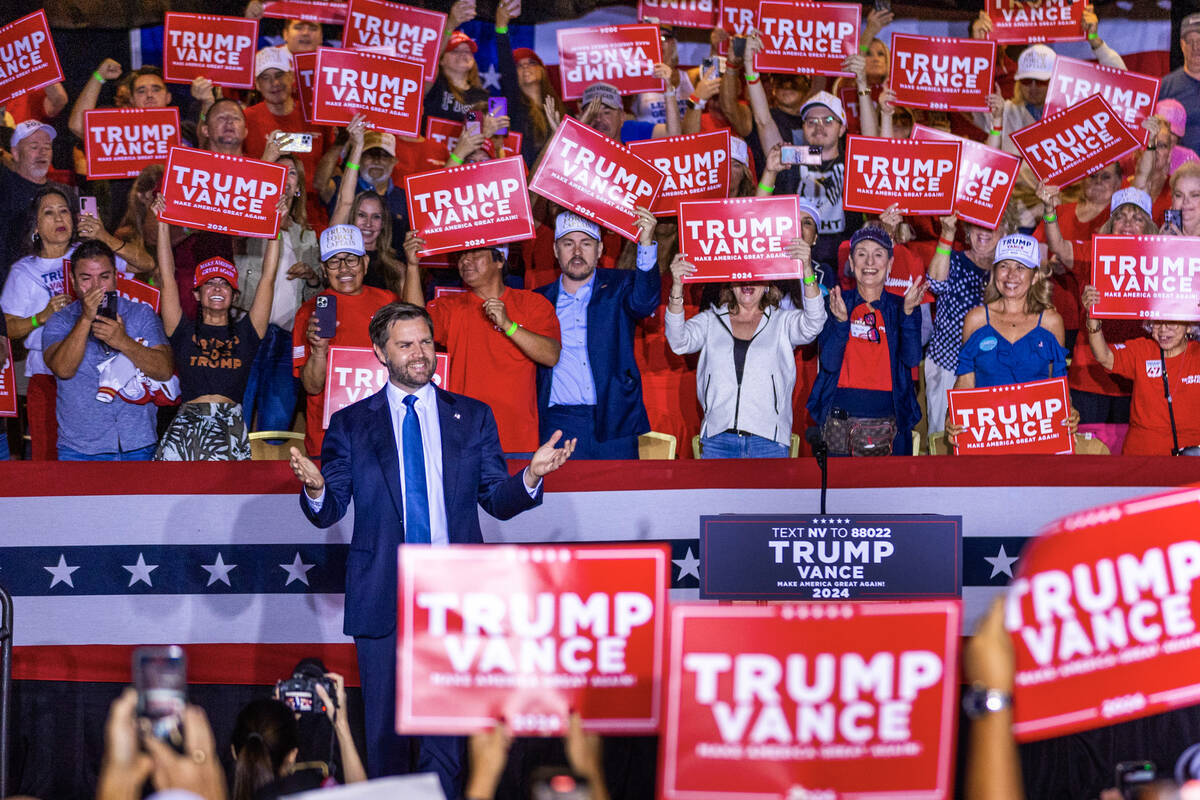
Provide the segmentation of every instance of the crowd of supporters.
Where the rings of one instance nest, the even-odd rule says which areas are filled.
[[[1200,351],[1187,322],[1132,323],[1091,319],[1091,235],[1200,234],[1200,15],[1187,18],[1180,29],[1184,66],[1164,77],[1145,148],[1067,187],[1041,186],[1026,168],[996,230],[946,217],[869,216],[842,208],[847,133],[907,137],[915,121],[1016,153],[1009,134],[1041,118],[1056,51],[1045,45],[999,46],[990,115],[926,111],[898,106],[887,82],[889,10],[866,13],[861,52],[846,60],[859,107],[851,118],[833,79],[793,74],[758,75],[748,64],[763,43],[754,33],[721,60],[720,75],[681,66],[672,26],[660,24],[665,91],[624,97],[611,84],[593,83],[576,107],[563,103],[542,53],[512,46],[508,26],[526,23],[519,2],[500,2],[494,21],[504,116],[492,116],[476,62],[477,43],[459,28],[477,16],[473,2],[458,0],[450,10],[436,78],[426,85],[423,115],[450,121],[481,120],[452,144],[378,131],[358,117],[343,129],[309,123],[301,111],[292,56],[338,40],[340,29],[292,19],[282,23],[282,42],[257,52],[254,91],[224,90],[202,76],[175,95],[154,65],[131,70],[105,57],[74,99],[58,84],[17,98],[4,110],[9,142],[0,167],[0,302],[19,377],[23,413],[0,443],[0,456],[12,458],[226,460],[250,458],[249,431],[304,431],[307,453],[320,455],[329,347],[370,345],[367,325],[375,309],[395,299],[428,305],[450,365],[448,388],[486,400],[495,411],[505,452],[527,455],[556,428],[579,440],[575,458],[637,458],[639,435],[655,430],[677,437],[681,456],[717,457],[785,457],[802,446],[806,429],[818,429],[834,454],[911,454],[945,432],[951,447],[961,429],[947,417],[947,390],[1067,376],[1072,394],[1070,427],[1090,430],[1126,453],[1163,454],[1200,441]],[[535,238],[422,260],[420,232],[409,229],[405,175],[508,155],[504,130],[522,134],[520,154],[530,170],[566,114],[619,143],[727,128],[732,133],[730,196],[797,194],[802,235],[787,246],[804,279],[777,283],[694,284],[674,220],[639,209],[639,240],[631,243],[534,195]],[[268,241],[176,227],[158,219],[161,164],[125,180],[88,180],[82,156],[85,111],[104,106],[153,108],[175,103],[179,96],[186,145],[278,163],[289,170],[278,238]],[[110,309],[105,296],[124,280],[151,284],[162,294],[159,312],[123,297]],[[1100,21],[1088,6],[1082,31],[1100,64],[1124,70],[1123,57],[1099,35]],[[796,144],[821,147],[820,164],[783,164],[779,148]],[[991,23],[981,13],[968,35],[986,38]],[[714,59],[730,35],[719,27],[710,36]],[[332,330],[318,324],[327,305],[337,308]],[[309,152],[292,146],[303,133],[313,137]]]

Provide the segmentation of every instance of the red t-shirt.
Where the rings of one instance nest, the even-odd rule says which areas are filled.
[[[434,321],[435,340],[447,348],[450,364],[450,384],[454,390],[488,403],[496,417],[502,449],[507,452],[533,452],[539,445],[536,378],[536,363],[523,353],[512,340],[494,325],[483,312],[483,299],[472,292],[444,295],[429,302],[426,307]],[[506,288],[499,297],[505,304],[509,318],[534,333],[560,340],[560,330],[555,308],[546,298],[532,291]]]
[[[1163,389],[1161,354],[1157,343],[1143,336],[1111,347],[1114,357],[1113,372],[1131,379],[1133,383],[1130,428],[1121,451],[1127,455],[1170,455],[1173,445],[1169,416]],[[1166,370],[1171,393],[1180,447],[1200,444],[1200,343],[1190,341],[1181,355],[1166,359]]]
[[[842,363],[838,386],[842,388],[861,389],[892,392],[891,363],[889,346],[881,312],[866,303],[860,303],[850,314],[850,333]]]
[[[397,137],[396,146],[396,155],[397,161],[392,174],[393,183],[401,187],[405,187],[405,176],[444,168],[449,157],[449,152],[445,145],[422,137],[414,139]]]
[[[321,293],[336,296],[336,309],[337,329],[330,346],[370,347],[369,324],[375,312],[383,306],[395,300],[395,296],[387,290],[364,286],[359,295],[347,295],[326,290]],[[319,457],[325,431],[322,426],[324,413],[324,392],[307,396],[305,445],[308,454],[313,457]],[[298,377],[309,356],[309,348],[307,338],[307,326],[315,308],[315,296],[303,304],[296,314],[293,330],[293,374]]]
[[[313,183],[320,159],[335,139],[329,128],[308,123],[304,118],[298,103],[294,103],[292,112],[284,116],[275,116],[264,101],[244,109],[247,133],[242,150],[249,157],[258,159],[262,156],[269,134],[276,129],[286,133],[310,133],[313,137],[313,147],[310,153],[291,153],[302,165],[305,175],[305,186],[308,198],[307,209],[310,224],[317,228],[326,215]]]

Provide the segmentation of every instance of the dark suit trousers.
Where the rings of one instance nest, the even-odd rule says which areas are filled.
[[[465,737],[443,736],[406,737],[395,734],[396,706],[396,635],[394,630],[390,635],[381,638],[355,637],[359,671],[363,696],[367,753],[366,767],[370,778],[416,772],[433,772],[437,774],[447,798],[454,800],[461,798],[465,787],[466,741]]]

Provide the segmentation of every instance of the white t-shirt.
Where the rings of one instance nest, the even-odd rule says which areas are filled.
[[[64,257],[46,259],[31,255],[21,258],[12,265],[0,296],[0,311],[16,317],[28,318],[44,309],[52,297],[65,292],[64,277],[64,260],[69,259],[76,246],[72,245]],[[33,330],[23,341],[28,351],[24,375],[51,374],[44,361],[41,346],[44,324]],[[116,262],[118,273],[129,276],[125,261],[118,256]]]

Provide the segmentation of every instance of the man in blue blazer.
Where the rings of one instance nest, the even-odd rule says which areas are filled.
[[[529,467],[517,474],[508,475],[492,410],[480,401],[436,388],[431,382],[434,369],[433,323],[425,309],[405,303],[390,303],[375,313],[369,328],[376,356],[388,368],[389,382],[383,390],[334,414],[323,443],[320,469],[295,447],[291,451],[291,467],[303,486],[299,505],[309,520],[322,529],[340,520],[353,499],[355,508],[354,529],[346,566],[344,633],[355,638],[365,709],[369,776],[436,770],[449,798],[461,796],[465,742],[461,737],[422,737],[415,743],[395,734],[397,574],[397,547],[401,544],[483,543],[477,505],[498,519],[507,519],[542,502],[542,477],[562,465],[574,449],[569,440],[559,449],[560,432],[535,452]]]
[[[552,368],[539,366],[537,379],[540,434],[544,441],[549,431],[562,430],[567,438],[577,439],[575,457],[590,459],[638,459],[637,436],[650,430],[633,343],[635,322],[653,313],[660,303],[661,281],[657,263],[657,243],[652,240],[657,220],[646,208],[637,208],[639,235],[635,270],[597,268],[603,249],[598,225],[567,211],[556,218],[555,251],[561,272],[559,280],[535,290],[555,305],[560,325],[562,347],[558,363]]]

